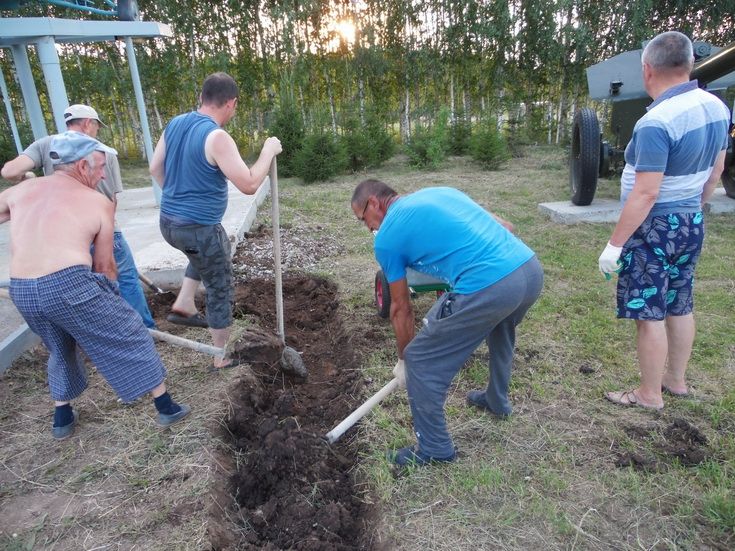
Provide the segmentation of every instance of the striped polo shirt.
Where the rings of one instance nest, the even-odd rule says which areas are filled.
[[[710,176],[718,154],[727,147],[728,140],[729,112],[724,103],[717,97],[698,88],[697,80],[693,80],[668,89],[647,108],[648,112],[636,123],[631,140],[625,150],[625,166],[621,180],[621,202],[625,202],[634,185],[636,172],[664,172],[658,198],[650,214],[663,214],[674,210],[680,212],[693,212],[699,210],[703,186]]]

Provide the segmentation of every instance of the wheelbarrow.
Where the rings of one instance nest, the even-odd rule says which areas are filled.
[[[411,298],[415,298],[418,293],[435,292],[438,298],[444,293],[451,290],[450,284],[442,280],[417,271],[407,267],[407,281]],[[389,284],[382,270],[378,270],[375,275],[374,296],[377,313],[381,318],[387,319],[390,314],[390,309],[391,301]]]

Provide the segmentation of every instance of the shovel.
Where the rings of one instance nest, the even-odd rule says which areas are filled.
[[[275,156],[270,165],[269,175],[271,188],[272,210],[272,223],[275,283],[277,330],[278,335],[284,344],[284,348],[280,362],[281,367],[284,371],[293,373],[302,377],[306,377],[308,373],[299,353],[294,349],[285,345],[285,334],[282,289],[282,275],[279,218],[278,184],[277,179],[277,162]]]
[[[175,293],[168,291],[164,291],[159,287],[149,278],[143,274],[139,272],[138,276],[141,282],[142,282],[153,291],[158,295],[168,298],[175,299],[176,297]]]

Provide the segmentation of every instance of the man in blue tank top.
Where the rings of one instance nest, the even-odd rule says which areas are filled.
[[[233,292],[230,242],[220,222],[227,206],[229,179],[243,194],[254,194],[266,178],[272,160],[281,150],[280,141],[274,136],[266,140],[258,159],[250,169],[241,158],[235,140],[221,128],[235,116],[238,98],[238,87],[232,77],[224,73],[213,73],[203,82],[198,110],[175,117],[167,126],[156,147],[151,164],[151,174],[162,188],[160,227],[164,239],[187,256],[189,262],[180,291],[167,319],[173,323],[210,328],[214,346],[223,348],[231,334]],[[201,281],[206,291],[206,318],[197,312],[194,300],[195,292]],[[213,369],[236,366],[236,360],[215,357]]]
[[[491,214],[459,190],[443,187],[429,188],[401,197],[385,183],[375,180],[365,180],[355,189],[351,202],[353,212],[376,236],[374,245],[376,257],[389,283],[391,302],[390,318],[396,335],[399,360],[393,372],[407,390],[418,445],[399,449],[389,456],[398,465],[454,461],[456,451],[446,426],[444,403],[452,380],[476,348],[485,340],[489,349],[489,382],[486,389],[471,391],[467,396],[467,403],[501,417],[509,416],[512,410],[508,395],[516,328],[540,294],[543,283],[543,271],[533,251],[509,231],[507,222]],[[407,267],[448,282],[452,291],[442,295],[426,315],[422,330],[415,335],[415,323],[406,276]]]

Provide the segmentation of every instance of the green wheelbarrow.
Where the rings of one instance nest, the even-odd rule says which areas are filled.
[[[447,282],[409,268],[408,267],[406,276],[411,298],[415,298],[418,293],[435,292],[437,297],[441,296],[445,292],[451,290],[450,286]],[[389,284],[382,270],[378,270],[375,276],[374,293],[374,297],[377,313],[381,318],[388,319],[390,312],[391,298]]]

